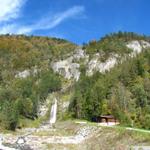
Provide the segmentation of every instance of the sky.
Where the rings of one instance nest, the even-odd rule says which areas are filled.
[[[85,43],[91,40],[97,40],[106,34],[111,32],[124,31],[130,31],[135,32],[141,34],[150,35],[150,0],[0,0],[0,34],[8,34],[6,33],[14,34],[18,34],[35,35],[55,37],[59,38],[63,38],[73,42],[79,44]]]

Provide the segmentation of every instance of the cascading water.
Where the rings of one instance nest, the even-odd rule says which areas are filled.
[[[55,123],[56,121],[56,119],[57,115],[56,117],[57,113],[57,99],[55,97],[55,101],[51,108],[50,117],[50,121],[49,121],[51,125]]]

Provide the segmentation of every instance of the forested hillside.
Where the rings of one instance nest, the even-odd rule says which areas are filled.
[[[103,114],[112,114],[124,125],[150,129],[150,49],[145,49],[142,53],[138,54],[135,58],[127,57],[124,61],[119,63],[112,69],[104,74],[97,72],[95,72],[93,76],[88,77],[85,73],[85,69],[82,70],[82,74],[80,79],[75,85],[74,95],[73,95],[71,104],[70,105],[70,110],[73,116],[77,118],[90,120],[91,121],[93,117],[99,116]],[[125,43],[121,42],[136,40],[148,40],[148,38],[129,33],[120,33],[118,34],[114,34],[107,36],[100,41],[92,43],[90,43],[84,47],[91,53],[96,50],[103,51],[107,51],[107,53],[112,52],[122,53],[126,53],[127,48],[125,47]]]
[[[134,33],[126,32],[119,32],[110,34],[97,41],[94,40],[80,47],[74,44],[62,39],[43,37],[28,36],[22,35],[4,35],[0,36],[0,124],[1,128],[15,130],[19,123],[20,119],[28,118],[32,120],[38,118],[37,114],[40,102],[44,102],[49,93],[64,91],[65,87],[70,92],[71,98],[66,100],[70,101],[68,115],[75,118],[86,119],[91,121],[93,117],[99,116],[102,114],[112,114],[118,118],[121,124],[150,129],[150,42],[149,44],[150,38],[146,36],[142,36]],[[64,97],[68,94],[62,92],[60,97]]]
[[[132,50],[126,47],[126,43],[133,41],[139,41],[143,40],[146,41],[150,41],[150,37],[144,35],[140,35],[132,32],[122,32],[120,31],[116,33],[111,33],[103,37],[99,40],[98,41],[94,40],[93,40],[86,44],[86,42],[83,47],[87,52],[89,54],[95,54],[93,53],[98,52],[108,54],[115,53],[124,55],[126,53],[130,53],[131,51]]]
[[[15,129],[18,123],[19,118],[26,117],[32,119],[37,118],[38,105],[40,101],[44,101],[49,93],[61,89],[61,81],[59,75],[53,72],[50,66],[51,60],[59,59],[65,57],[73,51],[76,46],[74,44],[70,43],[65,40],[53,38],[43,37],[38,37],[19,35],[21,36],[9,35],[0,36],[0,126],[9,129]]]

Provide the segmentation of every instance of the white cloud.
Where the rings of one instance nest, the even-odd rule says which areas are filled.
[[[5,25],[1,27],[0,28],[0,34],[12,33],[16,33],[15,32],[16,25],[12,24],[8,25]]]
[[[5,21],[6,21],[17,18],[19,15],[20,9],[24,3],[26,1],[24,0],[0,0],[0,22]]]
[[[83,13],[84,11],[84,7],[80,6],[75,6],[63,12],[56,14],[53,16],[49,16],[45,18],[39,19],[41,20],[31,25],[21,26],[17,24],[8,25],[3,27],[0,32],[2,34],[9,33],[22,34],[31,33],[36,30],[40,30],[51,29],[57,26],[65,20],[73,17]]]

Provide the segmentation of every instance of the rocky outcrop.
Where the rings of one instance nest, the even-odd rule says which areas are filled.
[[[141,43],[143,48],[145,49],[150,47],[150,43],[142,40]]]
[[[87,69],[85,73],[89,76],[93,75],[94,72],[98,71],[102,73],[104,73],[112,68],[119,62],[123,62],[127,56],[126,55],[120,57],[118,54],[112,53],[108,59],[103,62],[101,60],[101,55],[103,54],[98,53],[94,54],[91,59],[89,59],[89,55],[87,55],[85,51],[80,47],[79,49],[75,50],[75,53],[71,56],[67,58],[67,59],[52,63],[52,66],[53,70],[63,76],[64,78],[69,79],[73,78],[74,79],[77,81],[79,79],[80,75],[80,65],[81,59],[85,61],[82,62],[82,64],[84,64]],[[147,42],[142,40],[140,41],[135,40],[135,41],[128,42],[126,45],[128,48],[132,50],[132,51],[128,56],[130,57],[134,57],[138,54],[142,52],[142,50],[150,47],[150,43]]]
[[[102,54],[98,53],[94,54],[91,59],[89,59],[89,55],[87,55],[85,51],[81,48],[83,47],[79,47],[74,51],[74,53],[69,55],[72,55],[63,60],[58,60],[57,62],[53,62],[52,61],[51,66],[53,70],[61,75],[65,78],[69,80],[69,79],[73,79],[76,81],[78,81],[80,77],[80,69],[81,61],[83,65],[84,64],[87,69],[86,72],[88,76],[92,76],[95,71],[100,71],[98,72],[104,73],[112,68],[117,64],[120,57],[116,54],[111,54],[111,56],[104,62],[100,61],[102,60],[100,59]],[[142,50],[150,47],[150,43],[147,42],[142,40],[140,41],[135,40],[135,41],[128,42],[126,45],[128,48],[132,50],[132,51],[129,55],[129,57],[134,57],[138,54],[142,52]],[[25,70],[21,72],[18,72],[15,77],[18,78],[25,78],[31,75],[33,75],[37,74],[37,70],[38,69],[34,68],[31,70]],[[121,62],[125,59],[123,57]]]
[[[98,71],[102,73],[105,73],[105,71],[109,71],[110,69],[114,67],[114,66],[117,62],[117,59],[118,55],[115,55],[115,54],[108,58],[105,62],[101,62],[100,60],[100,56],[98,52],[93,58],[93,59],[90,60],[88,64],[87,75],[91,76],[91,74],[92,76],[94,72]]]
[[[79,79],[80,75],[80,70],[79,72],[80,64],[78,62],[80,59],[85,58],[85,52],[81,49],[77,49],[76,51],[75,49],[75,54],[72,55],[74,56],[71,56],[68,58],[67,59],[56,62],[53,62],[52,65],[53,70],[63,76],[67,79],[71,79],[72,78],[76,80],[77,81]]]
[[[150,47],[150,43],[149,43],[145,41],[141,40],[142,41],[133,41],[129,42],[126,46],[132,50],[134,51],[129,55],[132,57],[134,57],[138,54],[142,52],[142,50]]]
[[[38,117],[43,117],[49,112],[51,104],[51,101],[54,101],[52,100],[56,98],[54,93],[50,93],[52,94],[49,94],[46,100],[42,103],[43,102],[39,103],[38,114],[37,112]]]
[[[126,45],[126,46],[134,51],[132,52],[134,53],[140,53],[142,51],[142,47],[139,41],[133,41],[129,43]]]
[[[30,69],[18,72],[17,73],[15,76],[15,78],[27,78],[29,76],[37,74],[37,72],[38,72],[36,68],[32,69],[34,70],[28,70]]]
[[[39,105],[38,114],[37,112],[38,117],[44,117],[49,110],[49,106],[48,108],[50,101],[46,99],[47,100],[43,103],[40,103]]]
[[[100,59],[100,54],[98,53],[97,52],[89,62],[89,55],[86,54],[84,50],[80,49],[81,50],[76,51],[76,53],[72,56],[68,58],[65,60],[56,62],[52,64],[52,66],[53,70],[61,75],[67,79],[69,79],[74,78],[77,82],[80,76],[80,59],[81,59],[85,60],[83,62],[87,69],[86,73],[87,73],[88,76],[94,75],[92,74],[96,71],[100,71],[98,72],[104,73],[104,72],[109,70],[110,69],[115,65],[117,61],[117,57],[119,57],[115,54],[111,54],[113,55],[104,62],[101,62]]]
[[[4,146],[3,143],[3,138],[0,134],[0,149],[3,150],[16,150],[18,149],[7,147],[9,146]]]

